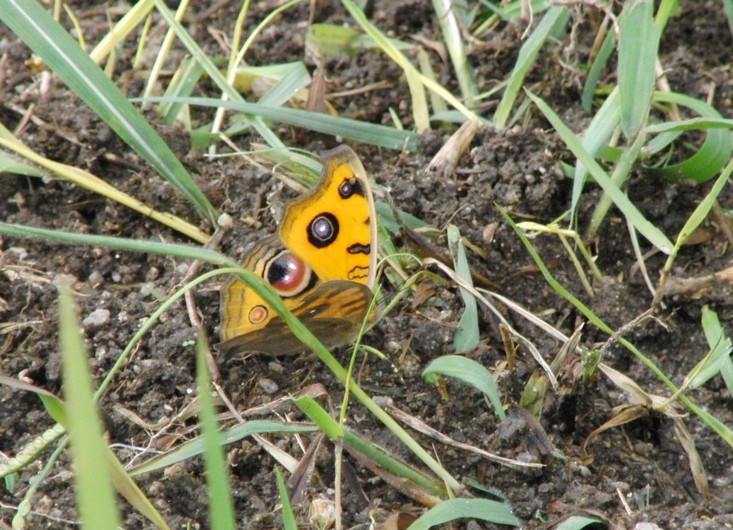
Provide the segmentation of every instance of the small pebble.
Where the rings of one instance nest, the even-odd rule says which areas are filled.
[[[99,284],[103,282],[104,281],[104,277],[100,272],[95,270],[91,272],[88,278],[88,281],[93,284]]]
[[[283,373],[284,369],[283,365],[281,363],[274,361],[270,361],[268,365],[269,370],[279,374]]]
[[[83,319],[82,323],[84,327],[88,327],[92,328],[99,327],[105,325],[109,322],[111,314],[109,310],[105,309],[99,309],[94,311],[89,315]]]
[[[259,386],[268,394],[274,394],[279,390],[279,386],[273,381],[269,379],[263,378],[258,381]]]

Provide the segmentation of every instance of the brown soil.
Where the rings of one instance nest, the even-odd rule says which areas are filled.
[[[455,477],[500,492],[527,528],[543,528],[575,513],[590,513],[606,519],[614,528],[629,528],[645,520],[667,528],[720,528],[733,526],[733,454],[730,447],[695,415],[684,419],[705,465],[711,493],[706,497],[697,493],[685,453],[675,437],[673,420],[655,413],[600,435],[589,447],[594,462],[581,465],[583,440],[612,416],[612,409],[628,400],[604,375],[585,382],[563,379],[561,392],[548,392],[540,424],[566,461],[539,454],[526,425],[515,413],[503,429],[478,392],[450,379],[442,390],[421,380],[421,370],[434,358],[452,352],[452,338],[463,304],[454,284],[435,281],[434,296],[415,309],[409,297],[367,334],[365,342],[392,356],[386,361],[369,356],[359,371],[360,384],[373,395],[388,395],[395,405],[455,439],[511,458],[538,459],[548,465],[540,471],[518,471],[415,435]],[[437,129],[422,136],[419,153],[406,154],[354,145],[368,172],[390,192],[397,207],[439,228],[453,222],[481,253],[471,253],[472,266],[501,287],[501,292],[570,335],[585,318],[547,285],[514,231],[501,219],[494,202],[508,209],[514,218],[550,223],[569,209],[572,180],[565,179],[558,163],[574,161],[538,111],[531,109],[520,124],[506,131],[480,130],[453,177],[428,172],[427,165],[450,131]],[[188,265],[171,258],[5,237],[0,239],[0,319],[10,325],[0,350],[0,369],[61,395],[55,285],[62,275],[71,276],[83,319],[98,308],[110,310],[109,321],[83,329],[99,382],[141,324],[180,283]],[[88,170],[155,207],[195,221],[198,215],[55,78],[45,93],[24,63],[32,55],[5,26],[0,26],[0,54],[5,54],[0,75],[0,121],[13,130],[31,104],[34,119],[22,127],[20,138],[47,157]],[[178,415],[195,397],[194,329],[180,304],[157,325],[118,376],[102,405],[109,440],[123,463],[151,444],[151,433],[120,412],[126,409],[150,424]],[[0,180],[0,219],[16,224],[148,240],[189,241],[151,220],[65,182],[4,174]],[[704,100],[712,89],[712,105],[732,119],[731,38],[721,3],[689,3],[665,31],[661,60],[672,89]],[[560,241],[546,235],[533,241],[555,277],[616,331],[648,308],[652,297],[638,274],[625,222],[612,210],[593,246],[604,280],[591,300],[585,293]],[[240,259],[247,244],[275,227],[263,200],[279,183],[235,157],[212,160],[188,149],[185,131],[163,127],[150,115],[218,209],[232,214],[237,224],[221,250]],[[731,288],[722,284],[693,296],[668,297],[657,316],[624,334],[678,384],[709,349],[700,324],[702,306],[709,305],[727,326],[733,316]],[[256,355],[225,365],[220,383],[236,408],[245,410],[320,382],[338,404],[343,387],[308,354],[276,359]],[[378,51],[327,62],[330,93],[388,80],[390,87],[332,101],[342,115],[389,124],[391,107],[410,128],[409,92],[399,69]],[[586,61],[592,44],[594,11],[576,11],[577,33],[544,50],[528,83],[577,132],[590,120],[580,105],[578,61]],[[273,459],[250,439],[227,447],[239,527],[281,528]],[[196,457],[167,472],[146,476],[139,481],[173,528],[209,527],[202,459]],[[655,181],[639,168],[628,188],[631,199],[672,238],[710,187]],[[0,451],[12,456],[53,423],[34,394],[0,387]],[[362,500],[347,486],[344,508],[344,526],[366,528],[371,516],[380,523],[391,513],[420,508],[347,456],[367,497]],[[77,517],[68,460],[65,455],[33,498],[31,528],[64,528]],[[259,37],[247,60],[253,65],[303,60],[306,4],[286,13]],[[517,55],[524,24],[504,24],[470,51],[483,90],[506,78]],[[369,15],[382,30],[407,41],[415,34],[440,39],[429,2],[378,2]],[[730,267],[732,258],[718,225],[710,221],[700,242],[683,248],[674,273],[681,277],[697,277]],[[668,395],[666,387],[626,349],[612,345],[603,359],[651,394]],[[225,2],[216,15],[187,25],[212,56],[222,54],[210,28],[229,34],[239,4]],[[503,371],[499,383],[504,403],[517,403],[526,382],[539,367],[521,347],[512,366]],[[348,425],[416,465],[420,464],[357,403],[352,403]],[[719,420],[733,426],[731,397],[718,376],[690,396]],[[495,318],[484,313],[481,348],[472,356],[491,370],[507,359]],[[309,501],[333,489],[333,447],[325,443],[306,500],[297,510],[305,529]],[[92,3],[74,8],[91,43],[107,30],[107,14]],[[34,462],[12,492],[3,489],[0,522],[8,525],[39,465]],[[280,127],[275,128],[287,144],[316,152],[335,145],[333,139]],[[551,361],[561,345],[516,315],[506,315]],[[210,336],[217,336],[218,292],[214,286],[196,294]],[[582,201],[580,227],[584,226],[600,192],[590,185]],[[324,20],[340,24],[348,17],[335,1],[321,10]],[[148,528],[148,522],[124,503],[125,528]],[[609,337],[586,324],[581,343],[591,348]],[[129,71],[135,48],[133,42],[119,53],[118,73]],[[666,257],[656,254],[645,262],[655,282]],[[433,55],[444,84],[458,92],[447,68]],[[260,2],[250,20],[260,21],[276,4]],[[301,454],[293,438],[272,440],[293,455]],[[730,187],[719,197],[722,210],[733,208]],[[183,432],[197,421],[194,417],[172,427],[171,432]],[[279,410],[295,420],[301,417],[293,406]],[[490,524],[470,522],[460,528],[494,528]],[[133,80],[121,88],[134,95],[139,88]],[[485,113],[489,117],[498,100],[490,100]],[[235,139],[246,150],[250,138]],[[383,281],[388,298],[395,288]]]

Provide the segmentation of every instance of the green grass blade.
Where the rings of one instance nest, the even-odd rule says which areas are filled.
[[[481,520],[498,524],[517,526],[521,526],[521,522],[510,510],[507,506],[497,501],[485,499],[471,499],[457,498],[447,500],[432,508],[409,526],[407,530],[424,530],[459,519],[470,519]]]
[[[221,432],[219,438],[219,444],[224,445],[236,442],[256,434],[301,434],[316,431],[316,427],[311,425],[291,424],[268,420],[252,420]],[[205,449],[203,438],[199,437],[184,443],[167,453],[155,457],[137,466],[130,471],[131,476],[137,476],[168,467],[182,461],[188,460],[203,453]]]
[[[37,167],[31,166],[18,161],[4,152],[0,150],[0,174],[5,173],[9,173],[21,175],[26,175],[39,177],[43,174]]]
[[[165,530],[169,530],[169,526],[150,501],[135,483],[114,454],[108,447],[106,447],[108,467],[111,479],[116,489],[130,504],[159,528]]]
[[[262,96],[257,104],[272,107],[279,107],[292,99],[299,91],[308,86],[311,81],[310,75],[302,62],[285,64],[276,66],[287,66],[287,70],[273,87]],[[234,121],[232,125],[227,129],[226,134],[229,135],[237,134],[249,127],[249,118],[245,117]],[[261,67],[261,71],[268,67]]]
[[[618,58],[618,82],[621,112],[621,121],[622,129],[627,138],[633,139],[646,121],[650,106],[656,80],[656,72],[655,68],[661,32],[661,28],[653,21],[653,0],[636,0],[626,3],[618,22],[620,27]]]
[[[140,25],[153,9],[153,4],[152,0],[141,0],[133,5],[127,12],[104,37],[94,49],[89,54],[92,61],[98,64],[106,57],[133,31]]]
[[[480,341],[478,308],[475,297],[467,290],[461,287],[460,292],[465,306],[459,322],[459,326],[454,335],[454,348],[456,353],[463,353],[475,347]],[[454,225],[449,225],[447,231],[448,242],[454,262],[454,268],[457,274],[469,285],[473,287],[471,272],[466,255],[464,246],[458,228]]]
[[[199,247],[189,245],[162,243],[150,241],[128,239],[105,236],[72,233],[31,227],[0,222],[0,233],[16,237],[25,237],[45,239],[72,244],[79,244],[139,252],[143,252],[194,259],[199,259],[206,262],[219,265],[237,266],[236,262],[217,252]]]
[[[593,525],[604,524],[602,520],[596,518],[592,518],[581,516],[572,516],[567,519],[554,528],[557,530],[581,530],[589,526]]]
[[[82,339],[79,333],[80,324],[69,288],[62,288],[60,292],[60,337],[62,357],[62,372],[67,410],[68,430],[70,435],[77,501],[83,528],[93,530],[106,529],[113,530],[119,527],[120,522],[114,492],[107,469],[107,449],[104,441],[102,425],[93,401],[92,379]]]
[[[505,21],[510,21],[520,19],[527,8],[536,15],[545,11],[551,6],[550,0],[532,0],[528,2],[525,0],[517,0],[507,3],[501,2],[499,6],[487,0],[480,0],[482,5],[486,7]]]
[[[341,425],[335,420],[312,398],[305,396],[294,400],[294,402],[318,427],[329,439],[334,440],[343,439],[344,447],[348,449],[354,449],[389,472],[409,480],[425,489],[434,495],[445,498],[447,493],[440,483],[434,481],[415,469],[401,461],[377,445],[353,433]]]
[[[562,121],[546,103],[536,96],[528,92],[528,96],[532,99],[579,161],[586,167],[599,185],[611,198],[613,202],[631,222],[638,231],[653,244],[666,254],[671,254],[674,245],[655,225],[651,224],[628,198],[611,180],[596,161],[586,151],[573,133]]]
[[[522,87],[526,74],[533,65],[539,51],[548,38],[566,25],[570,15],[566,7],[556,5],[548,9],[530,37],[523,44],[503,95],[494,115],[494,125],[499,129],[506,127],[512,109]]]
[[[175,155],[152,127],[129,102],[122,93],[61,26],[52,19],[36,0],[0,0],[0,18],[32,49],[38,54],[65,83],[127,143],[134,149],[167,180],[172,184],[209,220],[214,223],[218,214]]]
[[[595,59],[589,70],[583,89],[581,100],[583,108],[588,112],[591,112],[592,104],[598,82],[608,60],[611,56],[615,48],[616,42],[616,33],[612,28],[607,34]]]
[[[278,83],[263,95],[259,102],[260,104],[275,107],[283,105],[289,101],[300,91],[311,83],[311,77],[302,61],[292,63],[286,74],[280,79]]]
[[[433,360],[423,372],[422,376],[428,382],[436,382],[439,375],[458,379],[473,386],[488,397],[497,415],[502,421],[506,417],[496,383],[488,370],[482,365],[472,359],[456,355],[446,355]]]
[[[708,344],[711,349],[711,354],[701,361],[702,365],[692,371],[697,372],[695,376],[690,382],[690,387],[694,389],[701,386],[718,373],[720,372],[725,360],[730,361],[730,355],[733,350],[733,345],[730,338],[726,336],[716,312],[712,310],[707,305],[703,307],[702,318],[702,325]]]
[[[656,92],[654,96],[655,101],[674,104],[687,107],[700,115],[701,119],[686,120],[681,122],[672,122],[647,128],[646,132],[654,131],[663,134],[699,128],[707,128],[706,138],[699,150],[688,159],[673,165],[659,168],[651,167],[645,168],[652,174],[670,180],[690,179],[699,182],[704,182],[714,177],[729,160],[733,151],[733,143],[729,129],[733,126],[733,120],[723,120],[719,112],[708,104],[702,101],[683,94],[674,93]],[[694,127],[697,123],[702,127]]]
[[[478,90],[473,73],[473,67],[468,59],[463,40],[461,28],[458,18],[459,5],[452,0],[433,0],[433,5],[441,30],[445,44],[452,62],[464,101],[470,106],[478,94]]]
[[[620,119],[619,90],[615,88],[592,119],[581,141],[582,146],[590,156],[596,157],[601,148],[607,144],[618,124]],[[587,173],[586,167],[578,160],[575,167],[571,206],[571,213],[570,226],[574,226],[574,221]]]
[[[275,465],[275,471],[282,508],[283,526],[285,530],[297,530],[296,520],[292,508],[285,483],[279,467]]]
[[[261,104],[238,101],[226,101],[209,98],[157,98],[153,97],[142,100],[153,102],[170,101],[202,106],[217,107],[224,107],[250,115],[273,120],[293,126],[326,134],[337,136],[372,145],[398,150],[416,151],[419,135],[413,132],[400,130],[376,124],[361,122],[346,118],[296,109],[266,106]]]
[[[211,382],[207,364],[208,344],[205,333],[200,329],[197,344],[197,383],[198,389],[199,411],[203,434],[207,489],[209,497],[211,527],[220,530],[232,530],[236,529],[233,505],[229,488],[229,482],[224,452],[219,443],[219,435],[215,411],[211,394]]]
[[[177,70],[176,75],[166,89],[165,97],[189,97],[199,81],[204,71],[200,63],[189,58],[184,60]],[[157,109],[166,124],[172,125],[183,108],[183,104],[177,103],[161,103]]]

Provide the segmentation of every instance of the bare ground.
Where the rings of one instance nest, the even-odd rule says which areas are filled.
[[[563,378],[561,391],[547,393],[541,425],[565,461],[540,454],[518,414],[502,429],[481,396],[464,385],[448,380],[443,390],[422,380],[420,372],[433,358],[452,352],[452,336],[463,308],[455,285],[435,280],[433,297],[414,308],[409,298],[378,323],[364,341],[392,356],[386,361],[369,356],[358,371],[361,385],[374,395],[388,395],[396,406],[457,440],[513,458],[540,458],[548,466],[533,472],[507,468],[415,434],[455,477],[500,492],[527,528],[544,528],[578,512],[601,516],[615,528],[631,528],[642,520],[667,528],[720,528],[733,526],[733,459],[730,447],[695,416],[685,418],[710,480],[710,496],[699,495],[671,419],[652,412],[625,427],[607,430],[588,446],[594,461],[584,464],[582,445],[587,436],[612,416],[612,408],[628,401],[603,375],[584,382]],[[565,179],[557,163],[574,161],[539,113],[531,109],[519,125],[502,132],[481,129],[452,177],[430,173],[426,166],[450,131],[437,129],[423,136],[418,153],[405,154],[354,145],[368,172],[389,190],[397,207],[439,228],[453,222],[478,251],[470,255],[473,268],[500,286],[502,293],[569,334],[585,319],[546,284],[521,242],[501,218],[493,203],[506,207],[514,218],[549,223],[569,208],[571,180]],[[25,377],[53,392],[61,394],[56,315],[58,278],[72,275],[83,319],[97,309],[110,310],[110,319],[84,329],[96,376],[102,378],[145,318],[160,304],[155,295],[169,295],[183,277],[187,265],[170,258],[4,237],[0,241],[0,319],[10,325],[0,348],[0,372]],[[0,50],[3,54],[0,120],[12,130],[32,103],[34,119],[22,127],[19,137],[49,158],[89,170],[155,207],[196,221],[193,210],[56,79],[45,93],[24,64],[31,54],[5,26],[0,26]],[[118,377],[102,405],[110,442],[148,448],[152,435],[122,411],[131,411],[147,424],[176,416],[195,396],[194,331],[181,304],[156,327]],[[67,183],[4,174],[0,182],[0,219],[25,225],[132,238],[186,242],[181,236],[142,216]],[[673,90],[705,99],[712,90],[712,104],[726,117],[732,117],[731,38],[720,4],[694,3],[666,29],[662,60]],[[568,256],[558,240],[544,236],[533,241],[554,276],[616,330],[650,307],[651,296],[638,273],[624,220],[613,210],[592,246],[604,278],[593,300],[584,294]],[[215,205],[235,218],[237,226],[221,250],[239,258],[248,243],[275,229],[264,199],[279,184],[235,157],[211,160],[189,149],[184,131],[158,126]],[[625,335],[678,383],[708,350],[699,320],[704,304],[718,312],[725,327],[733,317],[730,286],[720,284],[706,291],[667,297],[663,311]],[[323,384],[335,403],[342,399],[341,385],[307,354],[279,359],[255,356],[226,365],[220,382],[233,403],[243,411],[317,383]],[[411,125],[408,90],[396,66],[375,51],[327,63],[329,93],[387,80],[391,86],[332,101],[342,115],[390,124],[389,108],[394,108],[407,128]],[[577,35],[544,52],[528,82],[577,132],[590,120],[580,107],[579,71],[568,66],[588,59],[593,17],[579,10]],[[255,443],[246,441],[227,447],[238,519],[242,528],[281,527],[273,459]],[[140,482],[173,527],[208,527],[203,463],[198,457]],[[676,233],[709,187],[653,181],[640,167],[628,188],[631,199],[670,236]],[[0,451],[11,456],[53,424],[36,396],[2,387],[0,391]],[[351,460],[365,497],[348,487],[344,507],[346,528],[383,520],[391,513],[418,510],[416,504]],[[32,528],[65,528],[76,516],[68,458],[63,457],[33,499]],[[253,65],[303,59],[306,6],[287,12],[257,40],[248,61]],[[517,55],[524,26],[508,24],[470,51],[484,90],[506,77]],[[697,277],[730,267],[732,257],[718,223],[710,220],[698,242],[683,249],[674,273],[681,278]],[[407,0],[396,4],[376,3],[370,16],[379,27],[406,41],[416,33],[439,39],[429,3]],[[668,395],[662,383],[624,348],[612,346],[603,361],[632,378],[649,393]],[[537,365],[521,347],[512,366],[502,371],[499,383],[505,403],[516,403]],[[350,427],[417,465],[409,453],[358,404],[351,404]],[[733,426],[731,396],[717,377],[690,396],[718,419]],[[507,359],[495,319],[487,311],[482,322],[482,345],[473,357],[491,370]],[[213,55],[222,53],[207,28],[228,30],[239,6],[225,4],[216,17],[189,23],[192,33]],[[300,519],[305,523],[309,501],[333,489],[333,447],[325,444]],[[281,127],[277,130],[289,145],[315,151],[334,146],[334,140]],[[99,37],[107,26],[103,8],[75,6],[89,41]],[[217,336],[218,292],[214,285],[196,295],[210,335]],[[37,468],[35,463],[12,492],[3,489],[0,521],[7,524]],[[509,312],[510,321],[552,360],[560,345]],[[607,340],[606,334],[586,325],[581,342],[589,348]],[[581,227],[600,194],[590,186],[581,204]],[[125,528],[146,528],[147,522],[126,506]],[[646,263],[655,281],[666,258],[653,254]],[[118,73],[129,71],[134,45],[120,54]],[[324,10],[330,23],[346,20],[336,3]],[[292,454],[300,454],[294,439],[273,440]],[[722,210],[733,208],[730,187],[719,198]],[[173,425],[170,432],[183,435],[195,417]],[[449,68],[441,66],[442,82],[454,89]],[[126,463],[136,454],[120,446],[116,454]],[[131,81],[121,88],[133,95],[140,86]],[[260,4],[257,21],[275,5]],[[471,522],[464,528],[492,528],[488,524]],[[293,406],[280,411],[298,419]],[[485,110],[488,116],[498,100],[490,100]],[[236,139],[245,148],[249,138]],[[385,281],[387,296],[395,293]]]

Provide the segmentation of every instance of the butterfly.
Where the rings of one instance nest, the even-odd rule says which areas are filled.
[[[347,343],[357,335],[365,318],[374,316],[370,311],[376,272],[377,242],[376,212],[372,195],[362,163],[349,146],[340,146],[322,154],[323,172],[317,184],[311,192],[293,201],[287,206],[277,234],[264,239],[256,244],[242,263],[243,268],[254,272],[270,284],[282,298],[285,305],[327,348]],[[221,343],[216,347],[225,357],[244,352],[257,351],[277,355],[291,354],[304,349],[304,345],[292,333],[287,325],[266,302],[242,281],[232,277],[221,289]]]

